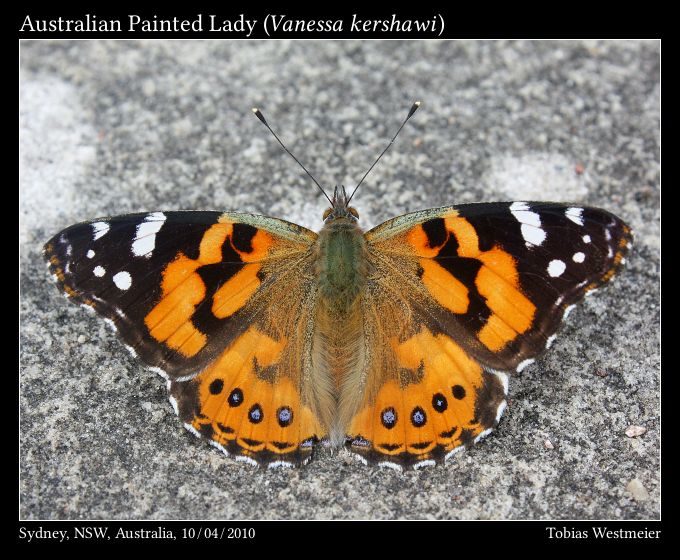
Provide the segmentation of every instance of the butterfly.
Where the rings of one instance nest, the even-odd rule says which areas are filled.
[[[632,242],[632,231],[622,220],[605,210],[559,203],[521,201],[454,205],[403,214],[365,232],[359,227],[359,215],[344,187],[336,187],[318,233],[280,219],[247,213],[199,211],[150,212],[97,219],[67,227],[44,245],[44,256],[58,286],[69,299],[101,314],[116,330],[131,352],[166,380],[172,406],[186,428],[237,460],[271,468],[306,465],[319,443],[346,448],[365,463],[400,469],[435,465],[487,435],[496,427],[506,407],[509,373],[520,371],[551,345],[560,324],[575,304],[610,280],[623,264]],[[415,103],[402,127],[418,107]],[[260,112],[255,114],[271,130]]]

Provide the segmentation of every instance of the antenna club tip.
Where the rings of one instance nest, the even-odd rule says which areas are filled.
[[[255,107],[251,109],[253,110],[252,111],[257,118],[267,127],[267,123],[263,115],[259,109],[260,108]]]
[[[420,102],[419,100],[414,102],[410,110],[406,119],[407,120],[411,118],[411,117],[421,105],[421,100]]]

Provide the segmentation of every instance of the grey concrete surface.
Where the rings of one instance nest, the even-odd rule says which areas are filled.
[[[659,201],[659,43],[651,41],[553,42],[395,41],[95,41],[25,41],[20,45],[20,516],[26,519],[182,519],[186,518],[369,519],[420,518],[463,519],[652,519],[660,516]],[[322,450],[304,470],[259,471],[231,460],[184,430],[172,412],[163,381],[133,360],[103,321],[62,298],[49,278],[39,252],[43,243],[58,230],[81,220],[138,211],[190,209],[227,209],[268,213],[318,230],[325,202],[249,111],[256,104],[322,184],[355,184],[388,140],[415,98],[424,104],[355,198],[365,228],[407,211],[461,202],[521,199],[561,200],[604,207],[624,218],[635,230],[636,242],[624,274],[572,312],[551,350],[510,382],[510,405],[496,433],[444,466],[405,474],[366,467],[349,457]],[[643,426],[647,432],[631,439],[624,433],[629,426]]]

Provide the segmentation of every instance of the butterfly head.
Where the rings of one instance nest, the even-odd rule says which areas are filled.
[[[326,222],[332,221],[339,218],[347,218],[354,222],[358,221],[359,215],[357,211],[354,207],[349,206],[349,198],[344,186],[335,187],[333,196],[331,201],[332,206],[326,209],[323,215],[323,220]]]

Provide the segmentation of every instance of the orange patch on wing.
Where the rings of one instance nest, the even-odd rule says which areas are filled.
[[[420,256],[428,258],[436,257],[441,247],[442,246],[430,247],[430,241],[421,224],[409,230],[406,236],[408,244],[415,249],[416,253]]]
[[[442,267],[435,261],[427,259],[421,259],[420,262],[423,272],[421,279],[434,299],[442,306],[454,313],[462,314],[467,312],[469,304],[468,290],[464,283],[463,283]]]
[[[254,327],[250,327],[244,334],[240,336],[224,354],[219,358],[218,365],[224,357],[227,357],[231,354],[237,354],[242,361],[248,358],[255,357],[259,365],[263,367],[269,366],[277,362],[281,352],[288,342],[285,338],[277,341]]]
[[[400,344],[396,339],[392,339],[392,346],[400,366],[409,369],[418,369],[422,360],[426,371],[438,372],[438,374],[455,378],[457,371],[461,375],[469,375],[473,379],[481,376],[481,366],[473,359],[457,344],[449,337],[443,334],[435,335],[424,328],[418,333]]]
[[[536,308],[532,302],[518,290],[495,275],[482,268],[479,273],[476,282],[479,292],[487,298],[487,305],[495,314],[518,333],[523,333],[531,327]]]
[[[164,271],[161,286],[163,296],[165,297],[172,293],[175,289],[191,276],[202,263],[191,259],[180,253],[176,259],[167,265]]]
[[[506,344],[517,336],[517,332],[500,319],[497,315],[492,314],[488,319],[486,323],[480,330],[477,336],[480,341],[488,348],[493,351],[497,351],[503,348]]]
[[[199,388],[200,417],[194,419],[193,424],[196,429],[208,423],[213,427],[212,439],[221,444],[235,440],[245,453],[254,456],[259,452],[266,450],[282,455],[294,451],[301,442],[314,436],[320,437],[320,426],[309,407],[302,405],[298,389],[290,377],[283,375],[277,377],[275,383],[258,378],[254,370],[254,360],[262,367],[276,365],[287,343],[286,338],[278,341],[252,327],[242,335],[208,368],[196,378]],[[277,413],[284,406],[291,411],[290,422],[282,427]],[[230,406],[228,399],[234,390],[240,391],[242,399],[237,406]],[[259,407],[260,421],[253,422],[249,415],[253,407]]]
[[[490,250],[480,253],[477,258],[483,262],[485,267],[511,284],[516,287],[518,286],[519,278],[515,259],[508,253],[497,247],[495,247]]]
[[[478,333],[479,340],[492,351],[499,350],[522,333],[531,328],[536,310],[535,305],[519,290],[519,280],[515,260],[507,253],[498,248],[494,248],[489,251],[481,253],[478,258],[485,264],[480,269],[475,281],[479,293],[486,298],[486,303],[492,313],[487,322]]]
[[[475,435],[483,430],[475,421],[475,404],[476,392],[483,384],[481,366],[450,338],[445,335],[435,335],[423,328],[420,332],[403,342],[393,339],[391,343],[400,367],[416,371],[422,366],[422,377],[420,381],[402,386],[395,380],[388,381],[379,390],[373,403],[368,403],[353,419],[348,430],[351,437],[360,436],[371,441],[375,450],[387,456],[395,456],[406,451],[411,454],[424,457],[438,445],[442,445],[448,450],[461,444],[462,429],[471,430]],[[391,408],[397,417],[393,427],[387,428],[383,421],[383,414]],[[436,409],[434,403],[435,395],[443,396],[447,404],[445,408]],[[455,398],[453,389],[459,385],[455,394],[465,393],[463,398]],[[414,414],[425,421],[420,424],[414,420]]]
[[[265,258],[274,244],[274,240],[273,237],[263,230],[258,230],[251,240],[251,245],[252,249],[250,252],[240,251],[237,250],[244,262],[255,262]]]
[[[231,224],[223,223],[218,223],[211,226],[204,234],[200,244],[199,261],[200,265],[219,263],[222,259],[222,246],[228,236],[232,234],[233,228]]]
[[[145,317],[145,323],[151,335],[160,342],[164,342],[170,347],[176,349],[185,356],[193,356],[206,344],[206,337],[191,324],[189,320],[194,311],[196,306],[205,297],[205,286],[199,276],[192,272],[188,275],[184,262],[179,259],[170,264],[168,268],[177,263],[177,271],[173,270],[167,283],[173,287]],[[174,274],[183,278],[179,282]],[[164,293],[167,276],[164,276]],[[191,337],[192,343],[185,344]]]
[[[191,323],[187,321],[182,324],[174,333],[165,340],[166,345],[177,350],[182,354],[186,356],[193,356],[200,351],[206,343],[207,339],[206,335],[197,330]]]
[[[462,257],[469,257],[474,258],[479,255],[479,240],[475,228],[466,219],[459,217],[449,217],[445,219],[446,229],[450,232],[454,234],[458,243],[458,255]]]
[[[251,264],[243,268],[232,277],[216,291],[213,297],[212,313],[219,318],[225,318],[231,315],[243,307],[247,301],[260,286],[260,281],[257,276],[261,266],[256,264]]]

